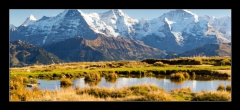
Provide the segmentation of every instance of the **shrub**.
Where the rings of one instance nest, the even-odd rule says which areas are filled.
[[[202,59],[200,58],[195,58],[194,60],[194,64],[197,65],[202,65]]]
[[[23,88],[23,86],[20,82],[16,81],[12,81],[11,79],[10,84],[10,89],[16,90],[22,88]]]
[[[219,84],[219,87],[218,85],[217,91],[221,91],[225,90],[225,88],[223,84]]]
[[[31,80],[32,85],[33,84],[37,84],[37,80],[38,79],[34,78],[32,79]]]
[[[163,62],[159,61],[157,62],[156,62],[152,65],[157,66],[168,66],[168,64],[164,64]]]
[[[231,91],[231,85],[230,84],[226,86],[226,91]]]
[[[72,80],[71,82],[70,78],[61,78],[60,83],[61,86],[73,85]]]
[[[101,77],[99,73],[89,73],[85,75],[85,79],[83,80],[88,81],[100,81],[101,79]]]
[[[116,80],[118,77],[119,76],[115,73],[108,73],[110,74],[106,74],[105,79],[108,80]]]
[[[22,77],[23,79],[23,83],[29,83],[29,78],[27,77]]]
[[[228,59],[222,59],[224,60],[220,61],[220,65],[231,65],[231,61]]]
[[[184,80],[185,78],[184,74],[182,73],[174,73],[170,75],[170,79]]]
[[[187,72],[183,72],[183,74],[185,78],[186,79],[190,78],[190,76]]]
[[[157,62],[156,62],[152,65],[157,66],[163,66],[164,65],[163,62],[159,61]]]

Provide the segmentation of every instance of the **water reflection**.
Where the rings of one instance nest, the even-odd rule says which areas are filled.
[[[198,81],[194,80],[192,82],[192,91],[196,91],[197,82]],[[194,77],[194,79],[195,79],[195,78]]]
[[[170,79],[171,83],[174,84],[180,85],[184,83],[184,80],[182,80]]]
[[[106,82],[113,83],[113,84],[117,82],[117,79],[106,79]]]
[[[61,85],[60,88],[63,89],[68,89],[72,88],[72,85],[63,85],[65,86]]]
[[[91,87],[98,86],[99,85],[101,81],[89,81],[85,80],[84,84],[87,84]]]
[[[103,76],[101,80],[101,81],[94,82],[90,82],[84,81],[84,78],[79,78],[72,80],[72,81],[74,85],[72,86],[73,88],[77,86],[81,88],[90,87],[100,87],[117,88],[121,88],[126,86],[130,86],[140,84],[155,84],[160,87],[165,89],[167,91],[178,88],[186,88],[190,87],[192,90],[193,91],[199,92],[203,90],[209,91],[213,91],[216,90],[219,84],[223,84],[225,87],[227,84],[231,84],[231,81],[229,80],[216,79],[214,80],[205,80],[207,79],[200,80],[197,78],[194,80],[191,79],[182,81],[171,80],[166,78],[146,77],[138,78],[134,77],[136,78],[130,77],[132,78],[121,77],[113,81],[106,80]],[[60,81],[58,80],[51,80],[49,81],[38,79],[38,82],[41,83],[39,86],[40,89],[49,89],[53,90],[62,88],[64,87],[60,87]]]

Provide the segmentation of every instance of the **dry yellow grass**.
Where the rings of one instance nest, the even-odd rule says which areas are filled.
[[[190,88],[185,88],[173,90],[170,93],[166,92],[160,88],[155,88],[155,86],[151,85],[135,85],[135,86],[119,88],[118,89],[114,88],[74,88],[76,89],[70,88],[62,88],[59,90],[52,91],[48,90],[41,90],[37,88],[35,88],[32,90],[28,90],[21,88],[20,88],[16,90],[11,90],[10,93],[10,101],[190,101],[192,98],[192,101],[230,101],[231,99],[231,93],[226,91],[219,91],[209,92],[201,91],[203,92],[193,93]]]
[[[198,93],[197,92],[196,96],[193,97],[192,101],[231,101],[231,94],[229,92],[225,91],[221,91],[207,92],[203,91]]]
[[[231,76],[231,70],[215,70],[221,74],[226,74],[230,76]]]

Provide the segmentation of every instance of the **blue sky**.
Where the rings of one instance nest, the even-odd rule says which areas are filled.
[[[26,19],[28,17],[32,14],[38,19],[42,18],[44,16],[52,17],[55,16],[64,11],[64,9],[10,9],[9,12],[10,13],[9,20],[10,24],[12,24],[16,26],[20,26]],[[128,15],[132,18],[139,19],[143,18],[148,19],[156,18],[162,15],[163,14],[175,9],[122,9],[123,12]],[[231,9],[187,9],[190,11],[200,16],[207,15],[211,16],[215,16],[217,18],[221,17],[226,16],[226,15],[231,16]],[[82,12],[87,13],[93,12],[97,13],[101,13],[111,10],[109,9],[82,9],[81,8]]]

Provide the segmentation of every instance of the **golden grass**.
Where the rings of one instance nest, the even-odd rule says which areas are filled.
[[[231,85],[230,84],[226,86],[226,91],[231,91]]]
[[[99,85],[101,81],[85,81],[84,83],[89,85],[90,87],[97,86]]]
[[[231,76],[231,70],[217,70],[216,71],[220,73],[218,74],[225,74],[229,76]]]
[[[217,91],[224,91],[225,89],[225,88],[223,84],[219,84],[218,89],[217,87]]]
[[[173,73],[170,75],[170,79],[176,79],[181,81],[185,79],[185,78],[184,74],[180,73]]]
[[[73,85],[72,81],[71,80],[71,79],[63,77],[63,78],[60,79],[60,85],[63,86]]]
[[[186,101],[190,101],[192,97],[193,93],[194,94],[191,89],[192,88],[181,88],[179,89],[174,89],[170,91],[170,93],[172,96],[172,98],[173,96],[175,100]]]
[[[231,96],[229,92],[225,91],[220,91],[208,92],[202,91],[204,92],[197,93],[196,96],[193,97],[192,101],[231,101]]]
[[[42,76],[47,77],[60,76],[65,74],[69,74],[73,76],[82,76],[87,73],[101,72],[106,71],[108,72],[115,71],[121,72],[126,71],[150,71],[148,72],[155,71],[162,72],[167,70],[172,71],[189,71],[187,70],[194,71],[198,71],[198,70],[202,71],[206,71],[227,70],[231,70],[231,65],[223,66],[217,66],[197,65],[190,65],[192,66],[186,65],[180,65],[182,66],[176,65],[171,65],[159,67],[157,67],[162,65],[164,64],[160,62],[156,62],[156,64],[147,64],[146,62],[136,61],[127,61],[123,60],[121,61],[115,61],[95,62],[75,62],[65,63],[46,65],[37,65],[19,68],[10,68],[10,75],[12,76],[16,75],[37,77]],[[229,57],[193,57],[189,58],[187,57],[188,58],[167,59],[168,60],[176,60],[193,59],[197,60],[202,59],[203,62],[220,61],[223,59],[225,59],[231,60],[231,58]],[[228,76],[231,73],[227,72]],[[30,72],[26,71],[30,69]],[[90,69],[93,68],[95,69]]]
[[[25,101],[104,101],[104,99],[98,98],[95,97],[87,94],[77,95],[75,90],[70,89],[60,89],[62,90],[49,91],[51,90],[37,91],[25,90],[25,92],[21,91],[19,91],[10,95],[10,101],[21,101],[21,99],[25,99]]]
[[[171,95],[165,92],[159,91],[151,91],[148,93],[141,99],[139,100],[146,101],[173,101],[174,99]]]
[[[140,85],[136,85],[128,87],[118,88],[83,88],[77,87],[73,89],[74,88],[62,88],[59,90],[49,91],[51,90],[41,90],[37,88],[37,87],[32,90],[27,90],[23,88],[14,89],[10,91],[10,101],[191,101],[189,100],[196,101],[229,101],[230,99],[230,92],[223,91],[207,92],[204,91],[196,93],[193,93],[190,88],[187,88],[175,89],[168,93],[163,89],[158,87],[155,85],[149,85],[144,84]]]
[[[174,73],[170,74],[170,79],[173,79],[181,81],[185,80],[190,78],[190,75],[186,72],[176,72],[178,73]]]
[[[87,73],[85,76],[84,80],[87,81],[100,81],[101,79],[100,73],[95,72],[93,73]]]
[[[37,84],[37,80],[38,79],[34,78],[30,81],[32,84]]]
[[[113,80],[113,81],[117,79],[118,77],[118,75],[114,72],[112,73],[110,73],[106,74],[105,79],[109,81]]]

